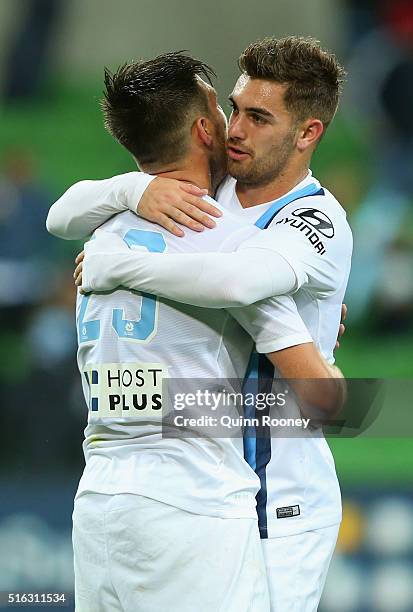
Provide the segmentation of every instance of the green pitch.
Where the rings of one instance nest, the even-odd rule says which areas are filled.
[[[365,483],[383,486],[390,485],[412,486],[413,478],[413,440],[409,438],[376,439],[372,438],[357,438],[353,439],[330,439],[329,443],[334,455],[340,480],[345,484],[360,484]],[[337,363],[347,377],[409,378],[413,378],[413,366],[412,355],[413,337],[410,333],[404,336],[382,337],[378,335],[374,337],[357,335],[349,329],[337,354]]]

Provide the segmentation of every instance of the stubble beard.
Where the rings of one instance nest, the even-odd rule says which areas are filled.
[[[221,138],[217,143],[214,151],[210,158],[209,166],[210,170],[212,189],[213,194],[219,185],[222,181],[224,177],[228,174],[228,160],[226,152],[226,141],[224,136],[221,141]]]
[[[295,141],[295,131],[292,131],[287,134],[282,143],[269,151],[265,158],[253,159],[251,163],[243,168],[243,164],[229,158],[228,161],[228,172],[240,185],[255,186],[264,186],[276,180],[282,173],[286,167],[293,153]]]

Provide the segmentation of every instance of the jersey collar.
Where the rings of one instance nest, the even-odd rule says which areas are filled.
[[[291,190],[276,200],[245,208],[243,208],[236,194],[236,181],[233,177],[228,177],[217,194],[219,203],[236,214],[240,214],[251,222],[257,224],[257,221],[268,212],[269,217],[273,216],[284,206],[298,198],[318,191],[321,187],[320,183],[312,175],[311,169],[305,178]],[[271,214],[268,209],[271,209]]]
[[[256,220],[255,225],[264,230],[277,213],[283,208],[294,201],[307,196],[317,195],[324,192],[318,183],[319,182],[314,181],[304,186],[300,189],[295,189],[280,198],[269,204],[269,206],[265,212]]]

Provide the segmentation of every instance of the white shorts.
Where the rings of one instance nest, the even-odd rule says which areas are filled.
[[[254,519],[227,519],[196,515],[145,497],[131,494],[108,495],[98,494],[85,494],[76,499],[73,516],[73,544],[74,548],[76,612],[269,612],[269,597],[263,556],[257,524]]]
[[[299,534],[262,540],[263,549],[267,573],[271,604],[271,612],[316,612],[318,607],[330,563],[335,548],[340,524]]]

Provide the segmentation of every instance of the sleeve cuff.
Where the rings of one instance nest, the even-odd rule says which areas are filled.
[[[279,351],[283,349],[302,344],[313,343],[313,340],[309,334],[293,334],[288,336],[284,336],[280,338],[269,340],[261,341],[257,343],[256,347],[257,353],[267,354],[273,352]]]

